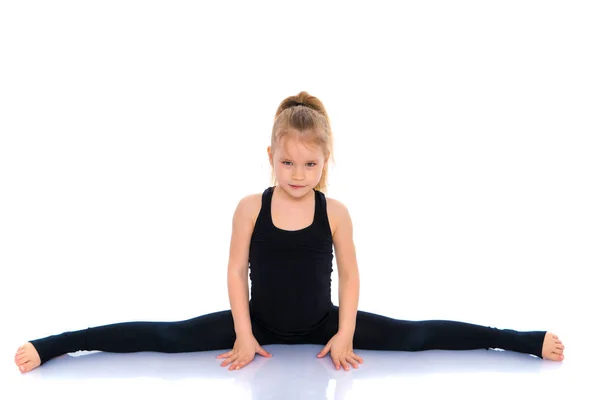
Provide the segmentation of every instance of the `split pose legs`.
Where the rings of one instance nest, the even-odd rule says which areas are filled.
[[[236,341],[233,318],[230,309],[204,315],[187,320],[174,322],[124,322],[64,333],[30,341],[18,348],[14,361],[21,372],[28,372],[55,357],[80,350],[125,353],[148,351],[168,353],[193,352],[213,350],[231,349]],[[495,328],[454,321],[433,320],[429,321],[405,321],[358,310],[353,341],[353,349],[403,351],[418,351],[435,349],[446,350],[466,350],[495,348],[535,355],[541,358],[562,362],[564,346],[557,336],[549,332],[541,331],[522,332]],[[252,319],[253,334],[260,345],[277,344],[316,344],[325,345],[338,330],[339,310],[335,305],[330,313],[316,329],[301,335],[283,335],[276,333]]]

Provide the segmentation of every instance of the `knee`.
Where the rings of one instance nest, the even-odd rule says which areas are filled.
[[[179,337],[179,329],[172,324],[165,323],[157,326],[155,333],[155,345],[159,352],[175,352],[178,344],[180,342]]]
[[[428,334],[428,330],[423,327],[416,327],[408,331],[404,340],[404,347],[406,351],[417,351],[424,350],[427,346],[429,341]]]

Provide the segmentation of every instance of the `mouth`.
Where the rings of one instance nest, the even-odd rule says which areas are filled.
[[[296,189],[305,187],[306,186],[292,185],[290,184],[289,186]]]

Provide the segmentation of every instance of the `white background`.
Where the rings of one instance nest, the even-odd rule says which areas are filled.
[[[271,185],[267,152],[275,110],[281,100],[304,89],[323,101],[331,118],[335,147],[328,195],[345,203],[353,219],[361,282],[360,309],[403,319],[450,319],[514,329],[556,331],[571,349],[588,349],[595,334],[592,318],[599,299],[593,274],[600,264],[599,106],[600,102],[599,12],[593,2],[566,1],[442,2],[218,2],[105,1],[101,2],[3,2],[0,11],[0,281],[3,319],[3,366],[21,342],[67,330],[129,320],[179,320],[229,308],[226,277],[232,214],[240,198]],[[334,269],[334,301],[337,305],[337,280]]]

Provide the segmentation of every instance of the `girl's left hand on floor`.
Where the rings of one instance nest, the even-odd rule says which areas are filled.
[[[318,353],[317,357],[321,358],[325,356],[330,352],[330,356],[335,366],[339,371],[341,365],[348,372],[350,363],[354,368],[358,368],[358,363],[362,363],[364,362],[362,358],[353,352],[352,345],[352,338],[344,335],[339,332],[332,337],[322,350]]]

